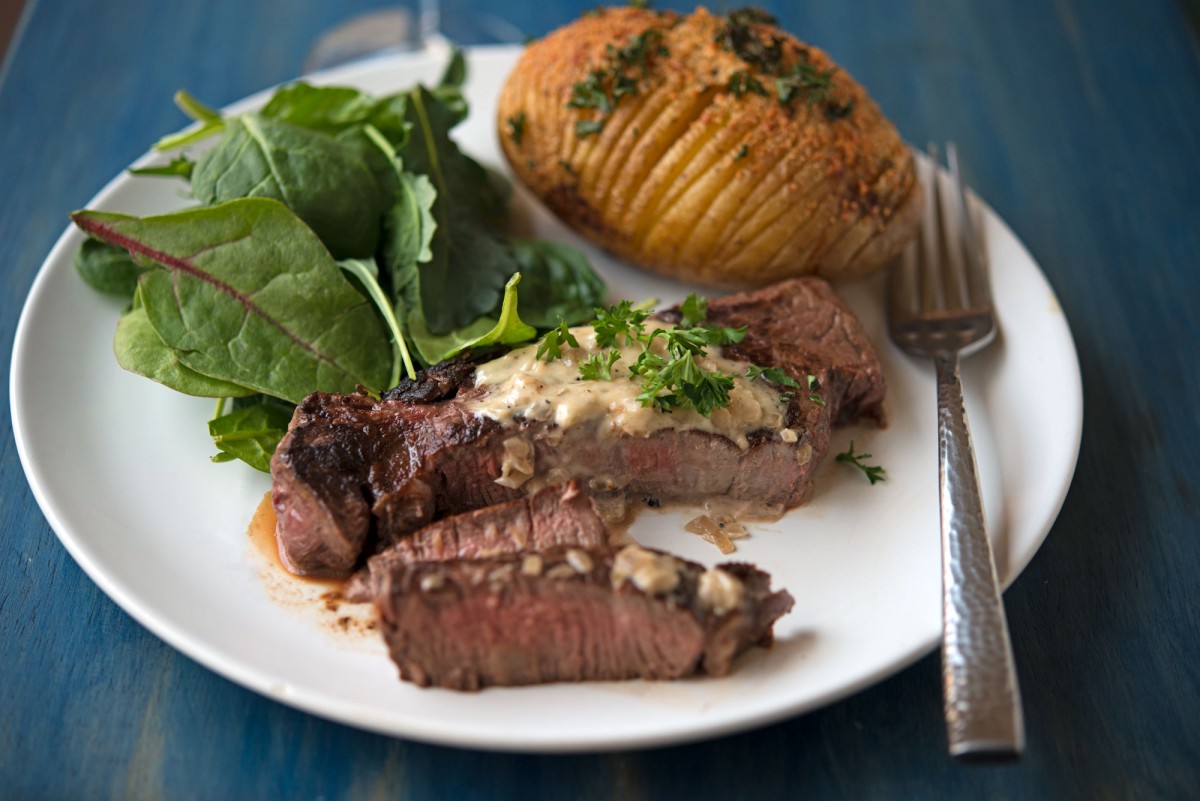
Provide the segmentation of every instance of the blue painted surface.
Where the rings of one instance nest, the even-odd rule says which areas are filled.
[[[563,756],[515,756],[436,747],[368,734],[299,713],[237,687],[159,642],[105,597],[60,547],[29,493],[7,426],[0,439],[0,798],[556,798],[1200,798],[1200,493],[1193,481],[1200,471],[1200,63],[1194,2],[1079,0],[960,3],[953,0],[855,0],[772,5],[789,28],[828,51],[870,90],[909,140],[955,139],[969,159],[971,181],[1029,247],[1055,287],[1076,336],[1085,386],[1085,422],[1080,467],[1060,518],[1033,563],[1006,595],[1027,711],[1030,746],[1020,764],[964,767],[945,758],[935,657],[851,698],[788,722],[709,742],[644,752]],[[355,13],[386,4],[369,0],[211,0],[204,2],[38,0],[18,36],[0,87],[0,352],[8,363],[19,309],[37,269],[67,218],[156,137],[179,126],[179,116],[165,100],[180,85],[217,104],[298,75],[306,48],[321,30]],[[536,36],[591,4],[474,3]]]

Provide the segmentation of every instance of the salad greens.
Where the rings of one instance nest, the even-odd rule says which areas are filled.
[[[561,244],[508,238],[502,232],[509,190],[506,182],[459,150],[450,133],[468,114],[462,90],[467,65],[456,51],[439,84],[377,97],[349,87],[283,86],[258,111],[227,116],[181,91],[175,102],[196,124],[155,144],[170,160],[132,172],[187,181],[197,206],[183,211],[140,218],[92,210],[77,211],[71,218],[88,236],[75,259],[78,274],[97,291],[129,299],[113,338],[119,365],[183,393],[219,399],[208,429],[219,452],[214,461],[240,460],[264,471],[297,402],[312,392],[383,391],[417,370],[477,346],[533,341],[540,331],[587,320],[607,290],[581,253]]]
[[[133,257],[159,265],[140,276],[135,300],[166,347],[173,349],[182,365],[206,376],[297,403],[312,391],[338,391],[358,385],[383,389],[391,367],[391,349],[387,331],[370,300],[355,289],[314,234],[280,202],[263,198],[244,198],[224,204],[140,219],[106,212],[83,211],[72,215],[76,224],[91,235],[127,248]]]

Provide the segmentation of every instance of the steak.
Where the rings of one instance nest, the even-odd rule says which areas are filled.
[[[751,432],[746,448],[721,435],[697,430],[664,428],[646,436],[603,436],[598,422],[561,429],[551,422],[520,420],[512,428],[471,411],[467,405],[484,391],[473,385],[473,363],[455,362],[431,368],[375,400],[364,394],[312,394],[300,404],[271,464],[281,560],[297,574],[342,578],[348,575],[366,554],[386,548],[437,519],[517,499],[547,484],[576,477],[593,492],[697,503],[716,498],[752,503],[766,515],[797,506],[810,495],[814,471],[829,449],[830,427],[867,419],[883,423],[884,379],[876,355],[859,322],[823,279],[803,278],[709,302],[708,324],[749,328],[741,343],[723,348],[726,356],[784,370],[803,387],[812,375],[815,391],[797,391],[788,402],[785,421],[795,441],[784,441],[777,430]],[[521,462],[536,479],[517,486],[497,482],[514,462]],[[679,318],[678,310],[661,315],[667,322]]]
[[[368,559],[366,568],[355,574],[342,591],[349,601],[370,602],[378,594],[383,578],[399,564],[451,561],[457,559],[484,559],[497,556],[570,547],[591,551],[607,550],[609,539],[604,523],[590,497],[577,480],[551,486],[532,495],[443,519],[430,524]]]
[[[543,553],[411,564],[396,561],[382,578],[381,592],[376,601],[386,644],[402,678],[419,685],[465,690],[560,681],[671,679],[700,672],[716,676],[728,674],[735,658],[754,644],[770,645],[774,620],[789,611],[794,601],[786,591],[770,591],[770,576],[749,565],[731,562],[706,571],[702,566],[634,545],[615,553],[592,554],[576,549],[559,549]]]

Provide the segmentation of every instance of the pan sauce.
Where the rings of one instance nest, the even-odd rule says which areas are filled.
[[[725,436],[744,450],[749,447],[748,434],[765,429],[777,431],[784,441],[795,442],[797,433],[784,427],[786,404],[780,399],[780,390],[764,381],[750,381],[744,376],[750,364],[721,356],[719,347],[711,347],[706,356],[696,359],[702,370],[717,370],[735,376],[729,406],[715,410],[707,418],[691,408],[678,408],[666,414],[653,406],[643,406],[637,397],[642,386],[630,376],[629,368],[641,351],[641,344],[621,346],[621,358],[612,366],[612,380],[583,380],[578,367],[592,354],[608,350],[597,348],[595,330],[588,325],[570,329],[580,347],[563,347],[563,357],[552,361],[536,358],[536,345],[521,348],[476,368],[475,385],[486,391],[466,405],[474,412],[511,427],[519,420],[550,422],[563,429],[584,423],[597,424],[600,435],[646,437],[663,428],[700,430]],[[655,339],[654,346],[662,347],[661,339]]]

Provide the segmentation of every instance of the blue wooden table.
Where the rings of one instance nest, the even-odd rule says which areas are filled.
[[[1006,594],[1027,712],[1028,751],[1016,765],[960,765],[945,757],[936,655],[840,703],[763,729],[702,743],[641,752],[561,756],[513,755],[458,750],[374,735],[312,717],[249,692],[189,660],[143,629],[98,590],[59,545],[28,490],[8,425],[0,436],[0,798],[504,798],[1198,798],[1200,792],[1200,370],[1200,55],[1197,6],[1162,0],[1018,0],[973,4],[952,0],[816,0],[801,4],[768,3],[790,30],[825,49],[869,89],[908,140],[955,139],[969,159],[972,182],[1033,252],[1058,294],[1076,338],[1085,385],[1085,422],[1079,467],[1061,515],[1031,566]],[[165,99],[183,85],[210,102],[225,103],[298,74],[311,41],[326,28],[381,3],[370,0],[211,0],[200,4],[154,0],[36,0],[30,4],[0,75],[0,346],[7,365],[23,297],[67,216],[180,119]],[[537,36],[591,5],[510,0],[473,5]],[[87,394],[88,386],[62,386],[62,392]]]

